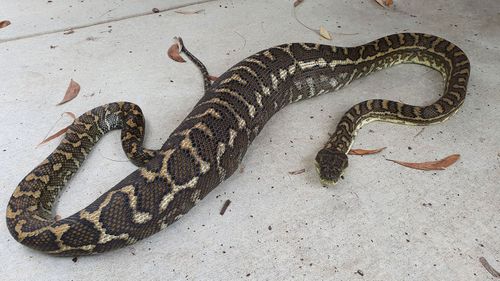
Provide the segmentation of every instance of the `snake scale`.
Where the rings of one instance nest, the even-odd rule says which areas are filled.
[[[461,106],[465,98],[470,69],[469,60],[461,49],[448,41],[437,36],[414,33],[402,33],[387,36],[363,45],[354,47],[340,47],[308,43],[290,43],[263,50],[237,63],[211,84],[205,66],[183,47],[182,51],[198,66],[204,75],[205,93],[190,113],[174,131],[159,150],[148,150],[142,146],[145,122],[140,107],[128,102],[116,102],[95,108],[76,119],[57,148],[19,183],[8,204],[6,213],[7,225],[12,236],[19,242],[31,248],[53,255],[74,256],[99,253],[129,245],[155,233],[177,220],[219,184],[233,174],[250,144],[273,115],[288,104],[340,89],[356,79],[385,68],[402,63],[413,63],[430,67],[440,72],[445,80],[444,93],[434,103],[424,106],[414,106],[398,102],[378,99],[368,100],[355,105],[344,114],[324,147],[316,155],[316,165],[322,184],[335,184],[347,166],[347,155],[357,131],[363,124],[376,120],[415,125],[426,125],[446,120]],[[55,220],[52,213],[53,203],[64,186],[81,165],[91,149],[104,134],[113,129],[121,129],[122,145],[127,155],[138,168],[84,209],[66,218]]]

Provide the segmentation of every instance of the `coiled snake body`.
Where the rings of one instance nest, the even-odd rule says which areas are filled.
[[[398,102],[378,99],[365,101],[354,106],[345,113],[324,148],[317,154],[316,163],[323,184],[334,184],[347,166],[347,156],[357,129],[365,123],[377,120],[416,125],[424,125],[444,121],[461,106],[465,97],[470,68],[468,58],[460,48],[439,37],[423,34],[404,33],[391,35],[357,47],[338,47],[306,43],[283,44],[257,53],[236,64],[211,84],[205,67],[183,47],[184,52],[203,71],[205,82],[205,94],[182,123],[178,126],[159,150],[149,150],[142,147],[144,120],[139,106],[125,102],[112,103],[95,108],[79,117],[70,127],[60,145],[38,166],[25,177],[16,188],[7,207],[7,226],[14,239],[27,246],[53,255],[81,255],[98,253],[128,245],[149,236],[174,222],[221,182],[233,174],[250,144],[270,118],[282,108],[291,103],[339,89],[356,79],[378,70],[402,63],[414,63],[430,67],[440,72],[445,79],[445,91],[438,100],[428,106],[413,106]],[[79,167],[94,145],[107,131],[122,128],[122,144],[127,155],[139,168],[81,211],[61,220],[54,220],[52,213],[53,204],[59,192]]]

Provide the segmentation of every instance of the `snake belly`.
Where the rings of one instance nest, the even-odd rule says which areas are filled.
[[[387,36],[357,47],[340,47],[307,43],[290,43],[263,50],[241,61],[219,77],[206,91],[191,112],[173,132],[159,150],[143,149],[144,121],[141,110],[135,105],[125,102],[111,103],[94,109],[80,116],[70,127],[60,145],[18,184],[8,204],[6,215],[8,230],[17,241],[31,248],[53,255],[73,256],[99,253],[132,244],[157,232],[177,220],[219,184],[234,173],[250,144],[273,115],[288,104],[340,89],[355,79],[365,76],[372,72],[403,63],[413,63],[428,66],[440,72],[445,80],[445,91],[434,103],[424,106],[414,106],[387,100],[369,100],[355,105],[341,118],[336,130],[316,158],[321,181],[334,183],[347,165],[346,158],[357,130],[365,123],[378,120],[406,124],[427,125],[445,120],[461,106],[465,98],[470,68],[469,60],[462,50],[447,40],[432,35],[409,33],[403,33]],[[52,213],[53,204],[63,187],[80,166],[91,149],[101,136],[112,129],[122,129],[122,144],[127,155],[140,167],[85,208],[69,217],[55,220]]]

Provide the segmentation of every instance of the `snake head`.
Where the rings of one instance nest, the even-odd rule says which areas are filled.
[[[340,151],[334,149],[328,148],[324,148],[319,151],[315,159],[316,163],[315,162],[316,168],[319,174],[321,183],[325,186],[332,186],[336,184],[343,174],[344,170],[348,165],[348,159],[346,154]]]

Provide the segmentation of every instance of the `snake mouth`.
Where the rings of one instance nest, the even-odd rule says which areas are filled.
[[[333,180],[323,179],[325,178],[320,178],[320,184],[321,182],[322,186],[327,187],[332,187],[337,184],[337,181]]]

